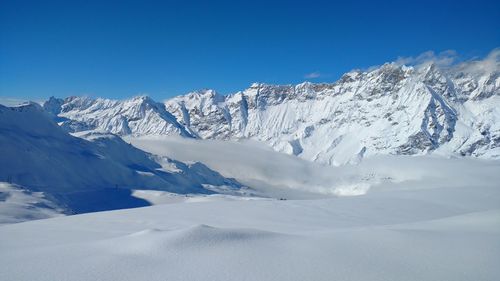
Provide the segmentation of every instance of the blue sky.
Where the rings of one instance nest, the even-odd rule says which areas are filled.
[[[335,81],[343,73],[355,68],[364,68],[431,50],[437,53],[453,49],[464,58],[481,57],[500,45],[500,1],[494,1],[256,1],[46,1],[0,0],[0,96],[4,98],[43,99],[51,96],[88,95],[123,99],[143,92],[158,100],[202,88],[212,88],[222,93],[228,93],[247,88],[253,81],[278,84],[299,83],[303,81],[324,82]]]

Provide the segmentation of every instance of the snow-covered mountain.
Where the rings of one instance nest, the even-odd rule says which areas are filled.
[[[386,64],[372,71],[354,71],[346,74],[338,81],[332,84],[321,84],[303,83],[298,85],[280,86],[261,84],[253,84],[249,89],[227,96],[221,96],[211,90],[200,91],[166,101],[167,109],[175,115],[181,124],[187,125],[198,137],[212,139],[251,138],[266,142],[277,150],[312,160],[335,165],[355,161],[364,156],[376,154],[424,154],[435,151],[446,154],[470,155],[487,158],[500,158],[500,83],[498,67],[493,71],[476,76],[466,70],[442,69],[433,64],[417,67],[408,67],[395,64]]]
[[[52,202],[63,211],[69,213],[78,213],[150,205],[145,200],[132,196],[133,190],[156,190],[184,194],[190,193],[209,194],[218,192],[231,193],[238,193],[242,186],[235,180],[226,178],[201,163],[192,163],[188,164],[165,157],[154,156],[136,148],[115,135],[93,131],[81,132],[73,136],[69,134],[54,122],[51,116],[44,111],[40,105],[33,103],[17,107],[5,107],[0,105],[0,182],[4,182],[0,191],[0,203],[5,203],[3,198],[18,199],[22,200],[9,203],[13,206],[26,206],[26,210],[43,206],[53,209],[46,201]],[[4,216],[7,211],[2,209],[6,204],[0,204]],[[36,202],[33,206],[25,202]],[[31,216],[19,220],[31,219]]]
[[[61,125],[71,131],[94,129],[106,130],[121,135],[178,135],[206,139],[253,139],[267,143],[276,150],[301,157],[305,159],[335,165],[358,162],[363,157],[378,154],[402,154],[407,155],[436,153],[448,156],[473,156],[483,158],[500,158],[500,81],[499,52],[495,51],[483,60],[471,61],[447,67],[432,62],[411,66],[389,63],[369,71],[356,70],[347,73],[334,83],[315,84],[307,82],[296,85],[272,85],[256,83],[247,89],[227,96],[218,94],[213,90],[202,90],[167,100],[164,107],[145,97],[121,101],[72,97],[64,100],[50,99],[44,107],[59,116]]]
[[[139,96],[128,100],[120,101],[105,99],[94,99],[87,97],[71,97],[64,99],[51,98],[44,104],[44,108],[51,113],[58,116],[58,120],[61,126],[70,132],[74,132],[90,130],[95,130],[106,131],[114,134],[125,135],[131,134],[136,135],[178,135],[186,137],[192,136],[184,127],[177,122],[176,118],[166,111],[164,105],[156,102],[146,96]]]

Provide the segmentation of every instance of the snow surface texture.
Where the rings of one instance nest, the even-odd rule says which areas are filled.
[[[315,200],[262,200],[167,204],[143,208],[71,216],[0,226],[0,280],[185,280],[440,280],[497,280],[500,273],[498,263],[500,256],[500,187],[486,186],[476,179],[476,184],[465,187],[437,187],[429,180],[418,189],[405,186],[370,190],[366,195]]]
[[[176,135],[206,139],[252,139],[265,142],[276,150],[299,156],[305,159],[333,165],[358,162],[365,157],[379,154],[418,155],[433,153],[449,156],[471,156],[489,159],[500,159],[500,50],[495,50],[483,60],[465,62],[457,65],[445,66],[431,61],[412,66],[390,63],[369,71],[351,71],[335,83],[287,85],[281,86],[256,83],[246,90],[225,96],[217,94],[214,90],[202,90],[167,100],[164,106],[146,97],[139,97],[124,101],[72,97],[64,99],[50,99],[45,105],[46,109],[58,116],[60,124],[69,131],[99,129],[122,135],[144,136],[149,135]]]
[[[108,133],[88,132],[80,132],[76,138],[60,128],[38,104],[33,103],[17,107],[0,107],[0,182],[11,183],[25,190],[26,195],[43,193],[44,198],[55,203],[67,213],[77,213],[144,206],[150,205],[149,201],[132,196],[133,190],[159,190],[183,194],[190,193],[212,194],[217,193],[240,194],[242,186],[234,180],[225,178],[201,163],[194,162],[187,164],[164,157],[156,157],[127,144],[119,137]],[[0,201],[0,206],[9,203],[9,201]],[[17,191],[17,197],[25,193]],[[0,220],[0,224],[11,220]],[[25,204],[26,209],[30,206]]]

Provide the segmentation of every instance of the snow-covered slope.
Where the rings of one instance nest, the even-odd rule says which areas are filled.
[[[481,180],[470,186],[435,186],[430,189],[426,183],[432,184],[432,178],[421,180],[422,186],[410,188],[404,184],[384,190],[373,190],[365,196],[335,198],[316,200],[260,200],[223,202],[181,203],[57,218],[0,226],[0,280],[51,280],[171,280],[301,280],[363,280],[382,281],[419,280],[490,281],[498,279],[500,254],[500,190],[498,186],[483,186]],[[453,178],[453,172],[446,177]]]
[[[79,210],[105,206],[110,209],[159,201],[181,202],[158,206],[53,218],[0,226],[0,280],[353,280],[495,280],[499,276],[500,208],[500,161],[465,158],[447,159],[434,156],[377,156],[366,159],[357,165],[335,167],[323,165],[274,151],[260,143],[189,139],[178,137],[155,136],[122,138],[93,131],[68,134],[36,104],[12,108],[0,107],[0,180],[13,183],[0,183],[0,223],[59,216],[61,206]],[[255,191],[288,199],[231,200],[227,197],[175,196],[160,192],[177,186],[180,193],[185,184],[207,194],[213,187],[238,193],[240,184],[224,177],[233,177],[261,187]],[[152,183],[164,183],[154,191],[138,190],[128,185],[95,190],[91,187],[116,183],[144,185],[150,188]],[[202,161],[208,165],[184,163],[168,159],[169,156],[182,161]],[[316,193],[315,200],[293,200],[307,198]],[[149,155],[126,142],[155,154]]]
[[[12,183],[28,192],[43,192],[47,200],[51,200],[67,211],[75,213],[149,205],[146,201],[132,196],[133,190],[142,189],[167,191],[181,194],[194,193],[208,194],[221,191],[238,193],[241,186],[238,182],[224,177],[200,163],[187,164],[164,157],[155,157],[126,143],[119,137],[108,133],[88,132],[80,132],[77,137],[70,135],[55,123],[49,115],[36,103],[15,107],[0,107],[0,182]]]

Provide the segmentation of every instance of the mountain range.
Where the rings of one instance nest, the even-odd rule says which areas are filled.
[[[295,155],[307,160],[335,166],[358,162],[365,157],[382,154],[411,155],[437,154],[449,157],[471,156],[488,159],[500,159],[500,81],[499,52],[494,52],[488,58],[449,66],[431,62],[408,66],[397,63],[388,63],[370,70],[356,70],[346,73],[335,83],[314,83],[306,82],[296,85],[274,85],[255,83],[245,90],[227,95],[222,95],[211,89],[201,90],[172,98],[159,103],[144,95],[125,100],[115,100],[85,97],[51,98],[43,105],[44,109],[52,114],[60,126],[70,133],[92,130],[108,132],[122,136],[173,135],[189,138],[225,140],[239,140],[250,139],[264,142],[277,151]]]

